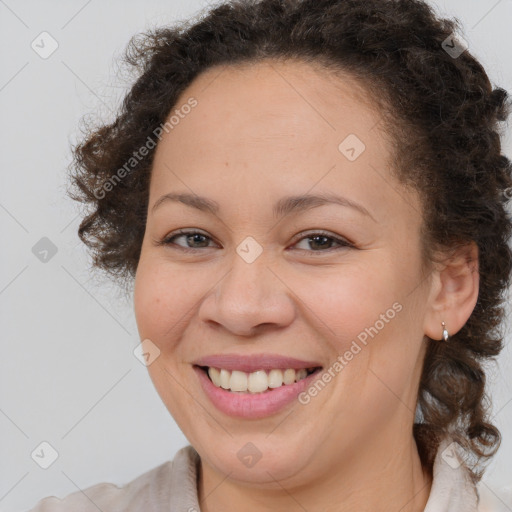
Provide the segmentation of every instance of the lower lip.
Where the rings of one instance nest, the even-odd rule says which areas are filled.
[[[204,371],[197,366],[193,366],[199,378],[203,390],[213,404],[222,412],[230,416],[251,419],[257,419],[270,416],[279,412],[296,399],[299,394],[309,387],[312,380],[316,378],[320,370],[316,371],[307,377],[293,384],[281,386],[268,391],[254,394],[249,392],[243,393],[232,392],[216,386],[212,382]]]

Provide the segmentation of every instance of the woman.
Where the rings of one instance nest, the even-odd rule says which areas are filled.
[[[156,30],[132,41],[125,58],[140,71],[116,121],[93,132],[75,149],[72,196],[92,207],[78,233],[93,252],[95,265],[133,287],[135,313],[141,341],[140,355],[164,404],[190,442],[169,461],[120,488],[104,482],[61,499],[45,498],[33,510],[174,511],[273,510],[300,511],[477,511],[477,487],[486,463],[499,447],[500,433],[488,420],[483,363],[501,352],[502,295],[510,282],[512,255],[508,244],[512,223],[505,209],[512,188],[511,163],[501,152],[498,121],[507,120],[507,92],[492,86],[485,72],[456,34],[456,22],[438,18],[421,0],[237,0],[215,8],[199,21]]]

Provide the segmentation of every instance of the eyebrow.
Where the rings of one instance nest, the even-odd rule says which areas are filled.
[[[358,211],[362,214],[369,217],[375,222],[377,222],[370,212],[362,205],[347,198],[328,193],[311,195],[311,194],[284,197],[275,203],[273,210],[274,217],[285,216],[290,214],[304,211],[327,204],[337,204],[341,206],[349,207]],[[185,193],[169,193],[160,197],[154,204],[151,210],[153,212],[161,205],[166,202],[177,202],[199,210],[209,212],[216,215],[220,209],[219,204],[215,201],[198,195]]]

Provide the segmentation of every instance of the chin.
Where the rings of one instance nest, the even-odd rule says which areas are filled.
[[[223,475],[229,475],[230,479],[249,485],[279,487],[276,481],[287,481],[299,485],[301,480],[306,480],[319,472],[319,468],[314,469],[310,463],[314,453],[304,452],[304,439],[293,442],[289,439],[285,443],[277,437],[273,438],[266,433],[262,433],[256,436],[236,436],[214,446],[209,442],[205,444],[193,444],[204,462]],[[314,450],[310,444],[309,451]],[[307,475],[311,470],[311,475]]]

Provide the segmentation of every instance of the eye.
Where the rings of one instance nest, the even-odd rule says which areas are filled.
[[[172,233],[161,241],[157,241],[157,245],[177,245],[181,249],[187,252],[193,251],[197,248],[208,248],[207,241],[212,239],[207,235],[197,231],[192,231],[180,230],[174,234]],[[199,246],[193,247],[186,245],[177,244],[173,241],[179,239],[182,238],[185,240],[185,244],[199,244]]]
[[[353,244],[342,238],[323,231],[315,231],[299,238],[295,245],[305,242],[306,248],[300,248],[298,249],[313,253],[322,253],[329,252],[349,247],[354,248]],[[186,252],[192,252],[199,249],[212,247],[208,245],[212,238],[202,232],[196,231],[179,230],[178,232],[172,233],[161,240],[156,242],[157,245],[171,246],[175,246]],[[179,239],[184,239],[184,245],[175,242]]]
[[[354,248],[353,244],[342,238],[323,231],[315,232],[309,233],[298,240],[299,244],[305,242],[306,247],[313,249],[312,251],[302,248],[299,249],[308,251],[306,252],[318,253],[322,253],[334,251],[345,248]],[[336,244],[339,247],[331,247]]]

